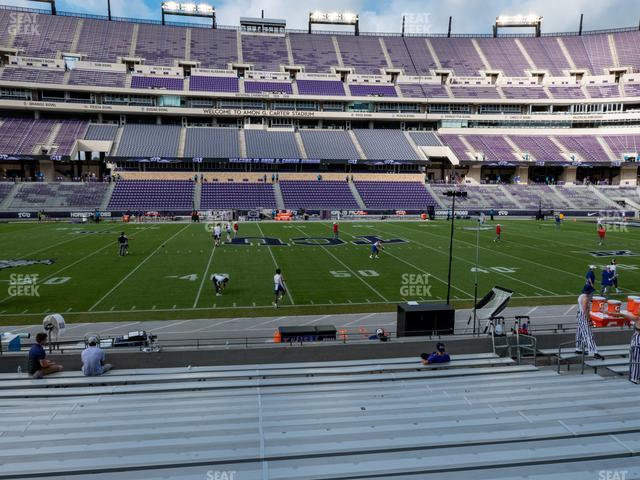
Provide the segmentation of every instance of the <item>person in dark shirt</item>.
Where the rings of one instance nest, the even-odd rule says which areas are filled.
[[[588,295],[592,294],[595,290],[595,284],[596,278],[594,270],[596,269],[595,265],[590,265],[586,275],[586,280],[582,292]]]
[[[450,356],[446,352],[444,343],[438,342],[436,346],[436,351],[431,353],[432,354],[422,353],[420,356],[422,364],[424,365],[440,363],[445,363],[450,362]]]
[[[128,238],[125,234],[125,232],[122,232],[120,236],[118,237],[119,251],[119,256],[123,256],[128,254]]]
[[[36,344],[33,345],[29,351],[28,358],[28,373],[35,379],[41,378],[46,375],[63,371],[63,367],[52,361],[46,359],[46,353],[44,347],[47,341],[47,333],[38,333],[36,336]]]

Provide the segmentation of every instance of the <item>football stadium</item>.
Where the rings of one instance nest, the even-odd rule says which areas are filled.
[[[500,1],[434,2],[351,0],[336,2],[221,1],[217,4],[146,0],[92,2],[21,0],[0,7],[0,479],[114,479],[299,480],[323,479],[490,480],[640,480],[640,235],[640,4],[632,0],[598,4],[552,2],[512,2],[504,13]]]

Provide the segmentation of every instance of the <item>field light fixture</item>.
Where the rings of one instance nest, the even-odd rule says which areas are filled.
[[[216,28],[216,19],[215,8],[211,5],[203,3],[198,4],[190,2],[183,3],[174,1],[166,1],[161,3],[162,24],[165,25],[165,15],[193,16],[194,17],[212,18],[212,28]]]
[[[543,17],[535,14],[531,14],[527,15],[501,15],[497,17],[494,25],[493,26],[493,36],[497,38],[498,28],[508,28],[513,27],[517,28],[524,27],[531,27],[535,29],[536,36],[539,37],[541,32],[541,22]]]
[[[347,25],[353,25],[355,29],[355,35],[359,35],[359,15],[352,12],[336,12],[338,11],[325,12],[317,10],[309,13],[309,33],[311,33],[312,24],[324,24]]]

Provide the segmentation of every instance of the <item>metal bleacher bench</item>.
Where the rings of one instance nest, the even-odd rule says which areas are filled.
[[[263,364],[231,365],[206,366],[184,367],[125,369],[115,369],[99,378],[127,375],[146,375],[192,373],[201,372],[228,372],[258,370],[289,370],[312,369],[322,369],[346,367],[355,367],[388,366],[399,365],[420,368],[435,368],[439,366],[422,367],[417,356],[415,357],[407,357],[383,359],[371,359],[336,361],[318,362],[285,363]],[[469,354],[451,355],[453,366],[459,366],[459,361],[498,359],[497,355],[493,353],[478,353],[476,354]],[[52,374],[46,378],[69,378],[80,377],[85,378],[80,370]],[[0,373],[0,381],[7,380],[16,380],[17,376],[13,373]],[[440,369],[452,364],[440,364]]]
[[[88,397],[0,399],[0,403],[7,412],[0,437],[0,478],[45,478],[56,480],[75,478],[142,479],[159,478],[202,479],[208,471],[234,471],[237,480],[301,480],[340,478],[399,478],[465,480],[596,478],[602,469],[629,469],[629,478],[636,478],[640,448],[640,413],[635,406],[637,387],[623,381],[596,376],[560,376],[552,371],[513,366],[511,372],[499,372],[499,368],[461,368],[467,375],[458,377],[429,377],[428,383],[414,378],[399,382],[384,381],[387,374],[366,375],[374,380],[366,383],[318,384],[315,378],[298,377],[295,384],[248,389],[170,391],[171,384],[114,386],[93,398]],[[118,388],[167,387],[162,391],[118,392]],[[617,400],[603,409],[602,395],[609,395]],[[36,389],[51,394],[70,389]],[[436,370],[425,374],[442,374],[447,370]]]
[[[512,371],[513,359],[489,358],[478,360],[460,360],[435,367],[418,365],[378,365],[317,369],[269,370],[270,369],[221,372],[206,372],[141,375],[107,375],[99,377],[83,377],[5,380],[0,383],[0,398],[11,398],[35,395],[38,390],[39,396],[80,395],[93,394],[93,391],[107,392],[113,389],[122,392],[180,390],[206,390],[263,386],[360,382],[450,377],[507,371]],[[77,387],[90,387],[85,390]]]
[[[545,356],[554,357],[557,363],[558,373],[560,370],[561,361],[567,361],[567,370],[571,367],[568,361],[575,358],[582,358],[583,355],[575,353],[575,348],[564,348],[560,349],[556,348],[552,348],[548,349],[539,349],[538,354]],[[599,346],[598,351],[605,357],[612,356],[616,357],[629,355],[629,345],[607,345],[605,346]],[[585,360],[585,365],[589,366],[585,358],[590,358],[590,356],[585,354],[584,356]],[[594,358],[593,362],[598,362]]]

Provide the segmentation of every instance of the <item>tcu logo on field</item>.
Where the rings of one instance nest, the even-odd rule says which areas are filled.
[[[353,237],[357,239],[363,239],[361,240],[357,240],[352,242],[353,244],[360,245],[369,245],[375,243],[379,241],[384,244],[397,243],[407,243],[407,241],[403,239],[397,238],[387,239],[383,239],[375,235],[359,235]]]

